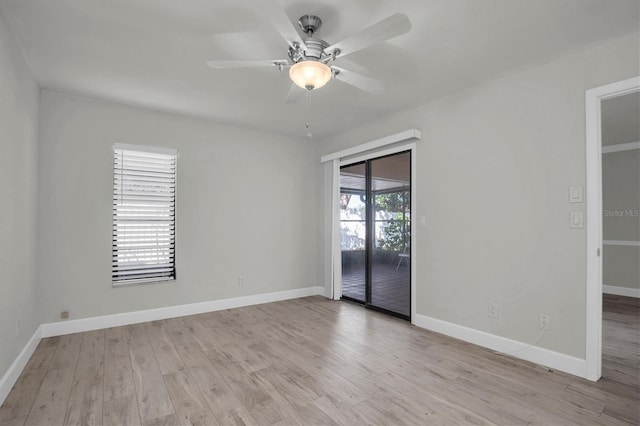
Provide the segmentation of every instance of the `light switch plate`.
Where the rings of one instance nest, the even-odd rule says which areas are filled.
[[[419,216],[418,220],[420,228],[421,227],[426,227],[426,217],[424,216]]]
[[[584,228],[584,213],[580,211],[574,211],[570,212],[570,228]]]
[[[572,203],[582,203],[583,201],[583,187],[581,186],[571,186],[569,189],[569,202]]]

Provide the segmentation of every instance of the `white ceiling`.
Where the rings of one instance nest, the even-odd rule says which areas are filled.
[[[90,97],[114,101],[298,137],[305,136],[306,104],[304,97],[294,103],[284,103],[290,84],[287,75],[274,69],[214,70],[204,65],[206,61],[216,59],[276,59],[285,57],[287,45],[268,22],[263,22],[251,0],[0,0],[0,10],[25,52],[34,76],[42,87]],[[396,12],[406,13],[414,24],[411,31],[392,40],[338,60],[335,64],[379,79],[385,86],[384,93],[376,95],[362,92],[335,80],[312,94],[311,106],[314,140],[367,123],[394,112],[513,70],[548,61],[589,44],[639,31],[639,0],[380,0],[327,0],[313,1],[279,0],[293,23],[304,13],[318,14],[325,22],[317,35],[332,44]]]

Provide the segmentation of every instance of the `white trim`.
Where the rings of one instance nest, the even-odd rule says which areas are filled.
[[[636,142],[624,143],[620,144],[608,145],[602,147],[602,154],[617,152],[640,149],[640,141]]]
[[[640,298],[640,288],[632,288],[619,286],[607,285],[603,285],[603,293],[621,296]]]
[[[354,157],[350,157],[346,159],[340,161],[340,167],[361,162],[368,160],[386,156],[401,152],[410,150],[416,146],[416,142],[406,143],[408,144],[399,145],[386,149],[382,150],[378,150],[364,154],[360,156]]]
[[[602,247],[603,236],[602,231],[602,176],[601,105],[602,100],[640,91],[640,76],[628,79],[585,91],[586,137],[586,210],[587,214],[586,227],[586,365],[586,378],[595,381],[601,377],[602,336],[602,258],[600,254]]]
[[[492,334],[419,314],[415,314],[414,325],[423,328],[500,352],[507,353],[511,356],[581,377],[585,377],[586,369],[586,361],[582,359],[528,344]]]
[[[276,292],[210,301],[138,311],[94,317],[61,322],[41,324],[41,337],[47,337],[89,331],[112,327],[121,326],[169,318],[178,317],[254,305],[317,295],[324,295],[324,286],[310,287]]]
[[[40,342],[41,336],[41,327],[39,326],[8,369],[0,380],[0,406],[3,404],[14,385]]]
[[[177,156],[178,153],[176,149],[167,148],[150,146],[142,145],[137,145],[118,143],[113,144],[113,150],[129,150],[141,152],[145,152],[158,154],[169,155]]]
[[[388,145],[412,139],[421,139],[422,134],[420,130],[414,128],[388,136],[350,148],[320,157],[322,163],[336,159],[340,159],[372,150]]]
[[[331,231],[331,263],[332,271],[331,294],[333,300],[339,300],[342,296],[342,266],[340,220],[340,207],[338,203],[340,192],[340,168],[339,159],[332,160],[332,208],[331,212],[332,218],[331,222],[332,226]]]
[[[411,302],[411,323],[415,324],[416,318],[417,284],[417,240],[418,226],[416,225],[417,213],[417,196],[418,192],[417,175],[417,144],[413,143],[411,149],[411,205],[410,214],[411,222],[410,236],[411,242],[410,246],[411,264],[410,274],[411,284],[410,292]]]
[[[635,241],[615,240],[604,240],[603,243],[604,245],[621,246],[631,246],[640,247],[640,241]]]
[[[596,93],[587,91],[585,97],[586,119],[586,180],[585,185],[586,211],[586,297],[586,377],[590,380],[597,381],[601,375],[602,333],[602,259],[601,255],[602,245],[602,185],[601,122],[601,103]]]

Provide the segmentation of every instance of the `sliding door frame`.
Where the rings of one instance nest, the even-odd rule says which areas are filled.
[[[342,296],[342,279],[339,208],[338,203],[340,191],[339,176],[341,167],[377,158],[410,151],[411,155],[411,198],[410,215],[411,219],[410,226],[410,269],[410,298],[411,302],[410,311],[410,322],[414,324],[416,309],[416,257],[417,250],[416,246],[417,228],[415,224],[416,220],[416,202],[417,196],[416,173],[417,143],[411,142],[392,146],[388,148],[375,150],[360,154],[356,153],[344,158],[333,158],[332,165],[333,170],[332,199],[332,254],[331,261],[332,273],[332,288],[331,295],[334,300],[340,300]],[[416,129],[417,134],[410,137],[419,139],[421,135]],[[410,138],[406,138],[398,141],[405,141]]]

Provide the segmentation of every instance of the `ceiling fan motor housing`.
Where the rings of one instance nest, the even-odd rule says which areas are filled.
[[[310,37],[304,41],[307,50],[304,50],[299,46],[289,48],[289,58],[295,63],[305,60],[318,60],[323,59],[327,56],[323,50],[330,45],[327,42],[318,38]]]

